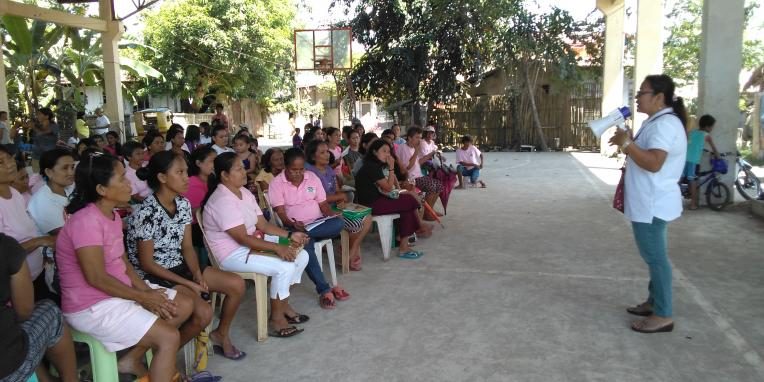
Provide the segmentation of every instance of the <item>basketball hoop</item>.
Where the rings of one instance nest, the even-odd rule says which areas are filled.
[[[323,75],[331,74],[335,71],[345,71],[352,70],[352,32],[350,28],[334,28],[330,29],[310,29],[294,31],[294,57],[295,71],[310,71],[317,72]]]
[[[325,59],[316,60],[316,62],[315,67],[319,74],[323,75],[327,75],[331,74],[333,70],[333,66],[331,60],[324,58]]]

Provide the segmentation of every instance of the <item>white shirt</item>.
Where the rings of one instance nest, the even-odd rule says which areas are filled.
[[[49,186],[45,183],[31,198],[27,206],[27,211],[37,226],[40,232],[46,234],[64,225],[64,209],[69,203],[68,197],[73,190],[73,186],[65,188],[66,197],[53,193]]]
[[[213,148],[218,155],[227,152],[234,152],[234,150],[229,147],[221,147],[215,144],[214,143],[211,147]]]
[[[110,121],[106,115],[102,115],[98,117],[97,116],[95,124],[96,128],[100,129],[107,128],[110,126]]]
[[[432,140],[429,144],[425,139],[422,139],[420,145],[421,155],[422,157],[427,155],[435,151],[438,149],[437,144],[433,141]]]
[[[654,173],[641,168],[628,157],[626,161],[626,168],[624,188],[625,215],[631,222],[652,223],[654,217],[667,221],[672,221],[682,215],[682,199],[678,182],[684,169],[687,144],[685,130],[679,118],[673,115],[664,115],[672,112],[672,108],[665,108],[652,116],[643,123],[636,138],[635,143],[644,150],[657,149],[667,152],[666,160],[660,170]]]
[[[456,150],[456,158],[458,163],[463,162],[478,164],[480,164],[480,158],[481,152],[475,145],[471,145],[465,150],[460,147],[460,148]],[[463,167],[469,170],[476,166],[465,166]]]

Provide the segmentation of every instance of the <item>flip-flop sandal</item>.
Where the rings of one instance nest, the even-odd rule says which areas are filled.
[[[213,350],[216,355],[220,355],[228,359],[236,361],[243,359],[247,355],[245,352],[241,351],[234,346],[234,354],[226,354],[223,347],[220,345],[213,344]]]
[[[409,259],[413,260],[415,259],[419,259],[424,254],[421,252],[413,251],[409,251],[398,255],[399,258],[405,259]]]
[[[303,332],[305,330],[294,326],[289,326],[291,327],[284,328],[277,330],[272,331],[269,335],[270,336],[280,338],[286,338],[294,336],[299,334]]]
[[[349,299],[350,295],[347,291],[340,287],[336,286],[331,290],[331,291],[334,296],[335,299],[339,301],[344,301]]]
[[[302,324],[309,321],[310,317],[306,315],[300,314],[295,315],[297,316],[291,317],[285,314],[285,317],[288,323],[293,325],[296,324]]]
[[[186,379],[190,382],[217,382],[222,380],[224,378],[221,376],[216,376],[212,375],[209,371],[203,371],[196,373]]]

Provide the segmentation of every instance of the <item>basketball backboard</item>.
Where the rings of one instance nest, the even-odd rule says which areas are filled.
[[[342,28],[338,29],[314,29],[294,30],[295,68],[296,71],[318,71],[324,73],[328,73],[334,70],[348,70],[352,69],[352,32],[350,28]]]

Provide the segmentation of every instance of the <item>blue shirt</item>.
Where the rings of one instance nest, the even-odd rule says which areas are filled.
[[[305,169],[314,173],[320,180],[323,186],[326,196],[336,194],[337,182],[334,170],[331,167],[327,166],[323,173],[316,166],[306,163],[305,165]]]

